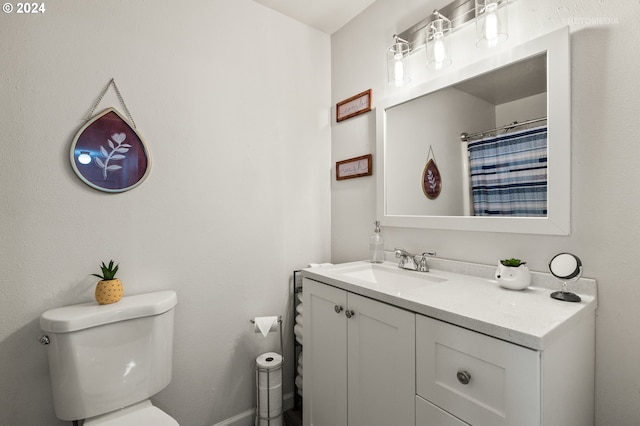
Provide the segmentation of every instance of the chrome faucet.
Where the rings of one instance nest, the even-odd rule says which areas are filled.
[[[427,256],[435,256],[436,252],[425,252],[420,255],[415,255],[408,252],[404,250],[399,248],[395,248],[394,251],[395,257],[400,259],[398,266],[400,268],[416,271],[425,272],[429,272],[429,269],[427,261]]]
[[[417,270],[417,266],[415,260],[415,255],[412,254],[402,249],[394,248],[395,257],[400,259],[398,266],[400,268],[412,270]]]

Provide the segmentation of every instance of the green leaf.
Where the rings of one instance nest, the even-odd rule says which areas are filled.
[[[108,280],[115,279],[115,276],[119,268],[119,264],[115,264],[115,266],[114,267],[114,262],[112,259],[107,266],[103,261],[100,266],[102,272],[102,276],[95,274],[91,274],[97,277],[101,278],[104,280]]]
[[[518,267],[522,265],[526,264],[526,262],[519,259],[513,258],[509,258],[511,259],[504,259],[500,261],[501,264],[508,267]]]

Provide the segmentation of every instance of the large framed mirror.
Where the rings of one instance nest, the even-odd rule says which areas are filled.
[[[383,226],[560,235],[568,235],[570,231],[570,155],[571,148],[569,31],[564,28],[511,49],[500,51],[494,56],[444,75],[381,101],[376,108],[377,130],[377,213]],[[423,187],[425,165],[429,159],[435,160],[440,174],[441,190],[437,199],[425,197]],[[508,152],[510,157],[505,161],[503,151]],[[466,133],[466,142],[460,139]]]

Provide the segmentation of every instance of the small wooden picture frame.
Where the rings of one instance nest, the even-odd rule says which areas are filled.
[[[337,103],[336,106],[336,121],[339,122],[366,112],[371,111],[372,93],[372,89],[369,89],[354,96]]]
[[[341,180],[372,175],[372,154],[368,154],[366,155],[336,162],[336,179]]]

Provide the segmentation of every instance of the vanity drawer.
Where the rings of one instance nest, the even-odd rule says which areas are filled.
[[[470,425],[454,417],[448,413],[418,396],[416,396],[416,426],[468,426]]]
[[[416,315],[416,354],[417,394],[460,419],[474,426],[540,426],[540,408],[540,352],[516,345],[434,319]]]

